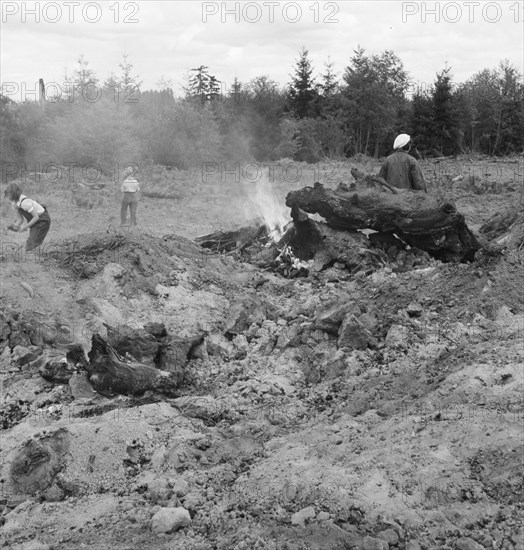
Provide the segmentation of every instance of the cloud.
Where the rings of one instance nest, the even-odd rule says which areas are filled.
[[[154,87],[161,75],[172,80],[177,89],[188,69],[204,64],[222,81],[232,83],[234,76],[245,82],[264,73],[282,85],[288,82],[302,46],[308,49],[317,75],[323,72],[325,62],[329,56],[338,75],[342,74],[359,43],[369,53],[379,53],[387,49],[393,50],[400,58],[414,81],[431,82],[448,60],[457,81],[463,81],[477,71],[495,66],[506,56],[521,70],[523,64],[523,33],[509,2],[500,3],[502,12],[499,21],[490,23],[495,17],[495,11],[483,11],[485,1],[478,8],[471,23],[464,2],[439,3],[439,23],[430,12],[438,3],[425,1],[426,13],[422,13],[421,3],[395,1],[299,2],[300,13],[292,6],[293,2],[282,2],[274,6],[271,23],[269,7],[262,2],[164,2],[150,0],[133,2],[98,2],[102,12],[98,23],[91,23],[81,14],[86,2],[81,2],[73,24],[66,17],[55,23],[36,22],[28,16],[23,23],[20,12],[8,17],[2,28],[0,43],[3,82],[35,82],[42,76],[46,81],[61,79],[66,67],[71,71],[82,52],[102,81],[112,72],[117,72],[122,53],[127,52],[146,89]],[[461,9],[461,19],[455,23],[446,21],[454,17],[452,11],[442,11],[449,4],[457,4]],[[243,18],[254,20],[259,14],[261,19],[253,24]],[[408,16],[405,9],[413,11],[418,7],[418,11]],[[229,11],[220,10],[224,4]]]

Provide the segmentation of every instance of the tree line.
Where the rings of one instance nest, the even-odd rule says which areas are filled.
[[[187,76],[182,97],[176,97],[171,83],[162,78],[157,90],[144,90],[128,58],[124,55],[117,71],[101,82],[85,58],[80,57],[72,75],[66,78],[69,85],[43,101],[15,101],[2,94],[0,104],[0,159],[4,173],[14,177],[13,166],[44,166],[48,163],[85,166],[96,164],[109,173],[116,163],[159,164],[185,169],[210,161],[239,160],[272,161],[284,158],[309,162],[350,157],[360,154],[379,157],[389,154],[395,135],[402,132],[412,134],[415,154],[423,158],[473,153],[499,156],[522,152],[524,147],[523,76],[505,59],[496,68],[482,70],[463,83],[454,83],[451,67],[442,68],[430,85],[413,87],[408,73],[399,57],[391,50],[371,55],[358,46],[341,76],[335,72],[333,63],[328,60],[320,74],[315,75],[308,51],[303,47],[293,68],[289,83],[283,88],[265,74],[245,83],[236,79],[227,87],[204,65],[193,68]]]

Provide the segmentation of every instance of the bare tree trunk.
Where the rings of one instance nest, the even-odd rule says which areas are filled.
[[[497,128],[496,138],[495,139],[495,143],[493,147],[493,150],[491,154],[495,154],[498,144],[500,136],[500,132],[502,117],[502,113],[503,109],[501,105],[500,111]]]
[[[367,155],[368,147],[369,143],[370,133],[370,125],[368,124],[367,132],[366,141],[364,152],[364,155],[368,156]]]

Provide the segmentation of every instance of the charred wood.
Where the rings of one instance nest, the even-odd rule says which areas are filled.
[[[288,193],[286,203],[291,209],[291,213],[296,225],[303,216],[301,212],[318,214],[324,218],[328,226],[336,230],[355,231],[365,229],[393,233],[405,243],[425,251],[442,260],[473,260],[475,252],[482,248],[479,240],[467,226],[464,217],[456,208],[454,204],[448,201],[439,201],[434,197],[424,192],[398,189],[396,194],[368,188],[361,192],[349,192],[327,189],[317,182],[314,187],[308,187]]]

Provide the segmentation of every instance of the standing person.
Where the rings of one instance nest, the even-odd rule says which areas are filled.
[[[124,179],[121,188],[121,192],[123,193],[123,197],[121,205],[121,225],[126,225],[128,206],[130,211],[130,221],[131,225],[136,225],[136,214],[140,191],[139,182],[135,177],[136,169],[132,167],[128,167],[124,172]]]
[[[45,206],[30,198],[23,194],[21,189],[16,183],[12,183],[7,186],[4,194],[4,198],[8,198],[12,203],[12,207],[16,213],[16,221],[8,228],[14,231],[24,231],[29,230],[29,235],[26,244],[26,251],[30,251],[41,245],[47,234],[50,228],[51,223],[51,219]],[[27,224],[21,227],[25,219]]]
[[[411,148],[411,139],[409,135],[405,134],[401,134],[396,137],[393,146],[394,152],[384,160],[378,176],[386,180],[387,183],[398,188],[427,191],[426,185],[422,171],[418,163],[415,158],[408,154]]]

